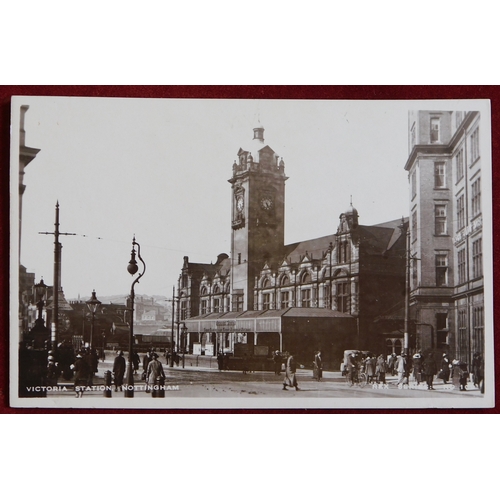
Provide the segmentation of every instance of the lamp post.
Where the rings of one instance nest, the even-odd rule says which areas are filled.
[[[185,360],[186,340],[186,336],[187,328],[185,324],[186,323],[182,323],[181,330],[181,340],[183,356],[182,357],[182,367],[185,368]]]
[[[87,301],[86,302],[87,306],[90,311],[91,315],[91,327],[90,338],[89,343],[90,351],[92,351],[93,345],[93,339],[94,323],[95,315],[97,311],[97,310],[102,303],[97,299],[95,290],[93,290],[91,298]]]
[[[37,305],[38,312],[38,316],[37,321],[42,320],[43,320],[42,315],[43,308],[44,304],[44,298],[46,293],[47,285],[46,286],[44,282],[42,277],[40,281],[40,282],[34,285],[35,296],[37,300],[36,307]]]
[[[138,272],[138,266],[135,257],[136,255],[135,246],[137,246],[137,255],[143,265],[143,270],[141,274],[140,272],[131,285],[130,300],[130,324],[129,347],[129,352],[127,373],[126,380],[127,386],[124,392],[124,396],[130,398],[134,397],[133,356],[133,347],[134,341],[133,337],[134,309],[135,293],[134,288],[146,271],[146,265],[141,256],[139,243],[137,243],[134,235],[132,243],[131,259],[127,267],[128,272],[133,276]]]

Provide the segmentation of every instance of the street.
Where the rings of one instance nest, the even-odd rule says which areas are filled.
[[[368,384],[362,388],[357,386],[349,387],[344,377],[338,372],[324,372],[322,382],[313,379],[311,370],[298,369],[297,376],[299,391],[289,387],[283,391],[284,374],[278,375],[271,372],[255,372],[244,374],[238,371],[220,371],[216,368],[198,366],[168,367],[163,356],[161,360],[166,376],[165,385],[165,398],[172,397],[232,398],[236,397],[257,398],[382,398],[462,398],[481,397],[481,392],[470,383],[466,391],[461,392],[450,383],[446,384],[436,380],[433,391],[429,391],[424,384],[417,385],[410,380],[410,387],[398,388],[396,383],[397,377],[388,376],[386,385]],[[99,362],[98,374],[94,377],[94,387],[85,391],[82,398],[103,397],[104,383],[104,375],[107,370],[112,371],[113,353],[109,352],[105,361]],[[141,380],[142,366],[135,376],[134,396],[152,398],[151,393],[146,393],[145,382]],[[55,397],[76,397],[71,381],[65,382],[59,380],[60,385],[64,385],[65,390],[53,392],[48,396]],[[116,391],[113,385],[112,398],[124,398],[124,391]]]

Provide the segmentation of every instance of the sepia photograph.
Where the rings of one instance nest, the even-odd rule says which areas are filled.
[[[374,409],[407,408],[494,408],[491,113],[489,100],[176,99],[14,96],[11,102],[10,406],[18,408],[229,409],[256,408]]]

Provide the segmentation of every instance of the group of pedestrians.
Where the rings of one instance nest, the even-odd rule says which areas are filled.
[[[74,384],[75,394],[77,398],[81,398],[83,395],[82,387],[93,386],[93,376],[98,372],[98,357],[96,349],[85,348],[77,352],[73,366],[74,378]],[[50,355],[49,357],[49,364],[50,362]]]

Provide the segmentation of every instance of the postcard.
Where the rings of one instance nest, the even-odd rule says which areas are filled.
[[[10,406],[21,408],[116,408],[129,409],[354,408],[489,408],[495,406],[493,321],[491,112],[489,100],[376,100],[153,99],[17,96],[12,98],[11,135],[11,257]]]

